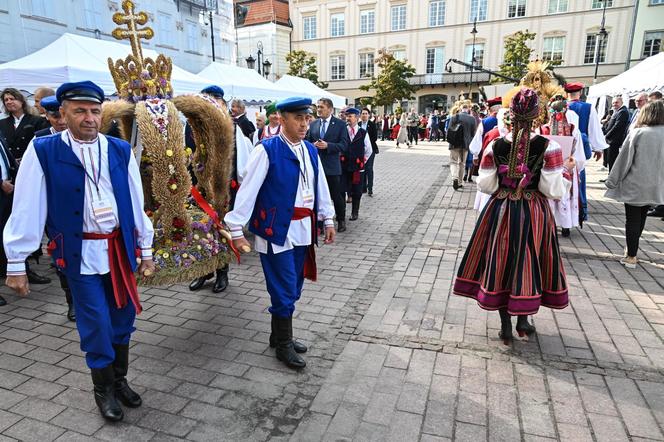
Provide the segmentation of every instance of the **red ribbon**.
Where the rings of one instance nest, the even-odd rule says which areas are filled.
[[[315,282],[317,279],[317,271],[315,251],[316,229],[315,213],[310,208],[305,208],[295,207],[291,220],[299,220],[307,218],[311,218],[312,242],[307,251],[307,255],[305,258],[303,274],[305,278]]]
[[[191,194],[196,202],[199,206],[213,221],[215,226],[220,230],[225,228],[220,221],[217,213],[210,205],[194,185],[191,189]],[[240,263],[240,253],[234,245],[232,240],[228,243],[230,247],[236,257],[238,263]]]
[[[129,295],[136,310],[136,314],[140,314],[142,310],[139,299],[136,280],[128,260],[120,229],[107,234],[93,233],[83,233],[83,239],[88,240],[108,240],[108,253],[111,278],[116,305],[119,310],[127,306],[127,295]]]

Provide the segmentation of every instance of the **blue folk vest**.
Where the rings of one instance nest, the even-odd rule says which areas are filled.
[[[590,159],[592,155],[592,150],[590,146],[588,131],[592,104],[579,101],[571,101],[567,106],[579,116],[579,128],[578,128],[582,135],[582,137],[586,159]]]
[[[293,214],[301,172],[300,161],[279,135],[271,138],[263,140],[262,144],[268,156],[269,162],[269,168],[265,179],[258,193],[253,212],[249,224],[249,230],[253,233],[272,243],[283,246],[285,243]],[[318,180],[319,174],[317,149],[307,141],[303,141],[308,151],[315,177],[313,182],[314,198],[314,213],[317,220],[318,208]]]
[[[34,147],[45,177],[48,209],[46,224],[46,232],[50,242],[49,250],[57,268],[67,275],[74,276],[80,274],[83,227],[83,210],[90,210],[84,207],[85,171],[80,161],[72,151],[70,146],[61,139],[61,133],[34,139]],[[136,271],[136,233],[129,187],[128,166],[132,153],[129,144],[122,140],[107,136],[108,144],[108,153],[111,181],[117,205],[119,223],[127,255],[132,271]]]
[[[483,130],[484,134],[488,133],[490,131],[497,126],[498,121],[496,116],[491,116],[487,117],[482,120]]]

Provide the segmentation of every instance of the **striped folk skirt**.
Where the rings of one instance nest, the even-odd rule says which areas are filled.
[[[453,290],[454,294],[476,299],[481,308],[491,310],[506,308],[511,315],[534,315],[541,306],[558,309],[568,306],[568,293],[566,277],[559,249],[555,220],[547,200],[540,192],[526,191],[515,197],[512,192],[500,191],[494,195],[481,213],[457,274]]]

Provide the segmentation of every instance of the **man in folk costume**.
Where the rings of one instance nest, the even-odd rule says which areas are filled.
[[[95,400],[103,418],[117,422],[124,417],[118,400],[128,407],[139,407],[142,399],[127,384],[129,340],[134,328],[135,315],[141,312],[134,271],[147,276],[155,272],[152,257],[153,226],[143,210],[143,193],[139,169],[128,142],[99,134],[103,89],[90,81],[76,83],[66,83],[58,88],[57,95],[68,129],[58,134],[33,140],[26,151],[17,178],[13,212],[5,229],[4,243],[9,263],[7,285],[24,296],[30,292],[24,264],[25,258],[38,247],[45,227],[50,241],[48,247],[57,269],[64,273],[71,291],[77,314],[76,322],[87,365],[91,369]]]
[[[581,102],[581,95],[584,88],[584,84],[576,82],[577,83],[567,83],[564,87],[568,100],[568,108],[575,112],[579,118],[578,128],[581,133],[585,158],[589,160],[593,154],[597,162],[602,158],[603,151],[609,147],[605,140],[599,117],[594,107],[589,103]],[[581,208],[579,213],[581,226],[588,218],[586,183],[586,173],[584,168],[579,175],[579,194],[581,201]]]
[[[282,129],[280,135],[265,140],[254,148],[247,166],[247,173],[237,195],[234,210],[225,215],[225,222],[229,227],[237,250],[248,250],[249,245],[243,234],[243,226],[247,224],[249,229],[255,236],[255,247],[259,254],[271,300],[272,330],[270,337],[270,347],[276,347],[276,357],[290,367],[298,369],[305,367],[306,363],[299,354],[308,351],[306,346],[293,340],[292,320],[296,302],[301,296],[304,278],[316,280],[315,247],[317,243],[316,220],[324,221],[326,244],[332,243],[335,237],[334,218],[335,213],[322,166],[316,147],[304,140],[307,130],[306,115],[311,111],[311,99],[294,97],[279,102],[277,106],[282,122]]]
[[[341,158],[345,187],[352,200],[352,211],[349,220],[353,221],[358,219],[363,187],[364,168],[368,160],[373,153],[371,142],[367,131],[358,124],[360,110],[356,108],[347,108],[345,112],[347,116],[348,130],[350,141],[348,150]]]
[[[575,160],[575,169],[570,172],[572,185],[567,193],[561,198],[557,200],[549,200],[558,227],[562,227],[562,237],[569,237],[571,228],[580,226],[580,208],[579,173],[585,169],[586,155],[582,148],[583,144],[581,133],[578,129],[578,116],[574,111],[567,109],[567,101],[563,95],[557,93],[549,102],[549,123],[540,128],[541,134],[555,136],[570,137],[572,145],[571,157]]]
[[[50,122],[50,127],[35,132],[35,138],[57,134],[66,130],[67,126],[64,116],[60,111],[60,104],[57,100],[56,96],[52,95],[41,99],[40,103],[45,112],[45,118]],[[75,309],[70,289],[65,276],[60,270],[56,270],[58,275],[61,287],[65,293],[66,301],[68,305],[67,315],[68,321],[75,322]]]
[[[233,166],[231,170],[231,176],[228,207],[228,210],[232,210],[236,195],[242,181],[243,176],[252,146],[248,138],[245,137],[237,122],[233,120],[234,142]],[[197,291],[201,289],[207,281],[215,277],[215,281],[212,290],[213,293],[221,293],[228,287],[229,283],[228,274],[230,265],[226,264],[220,268],[216,269],[215,273],[209,273],[195,279],[190,283],[189,288],[192,291]],[[222,109],[226,109],[226,103],[224,99],[224,92],[222,88],[214,84],[203,89],[201,93],[208,96],[216,101]],[[194,151],[196,150],[196,141],[190,127],[187,123],[185,141],[187,146]]]
[[[475,133],[469,147],[469,152],[473,158],[473,169],[480,166],[480,153],[485,143],[486,135],[494,128],[498,125],[498,119],[497,115],[499,110],[501,109],[502,101],[502,97],[496,97],[487,101],[487,105],[489,106],[489,115],[479,122]],[[472,176],[471,172],[467,171],[468,175]]]
[[[497,118],[497,125],[483,135],[481,149],[479,153],[479,160],[480,162],[487,148],[498,138],[506,136],[511,131],[511,114],[509,108],[502,108],[498,111]],[[478,185],[474,206],[474,209],[480,212],[484,209],[485,205],[489,202],[491,195],[483,192]]]

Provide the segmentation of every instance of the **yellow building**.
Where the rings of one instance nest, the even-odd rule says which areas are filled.
[[[329,82],[328,91],[348,97],[352,104],[368,94],[358,89],[376,70],[374,62],[380,49],[385,48],[397,57],[405,59],[416,68],[416,75],[411,81],[421,86],[412,102],[421,113],[435,107],[444,107],[469,88],[470,72],[462,66],[451,63],[452,73],[445,70],[448,60],[452,58],[470,62],[473,51],[473,22],[477,19],[475,39],[475,64],[496,70],[504,56],[503,39],[520,30],[528,30],[537,34],[532,46],[535,55],[542,59],[561,60],[563,64],[555,70],[569,79],[592,83],[595,71],[595,57],[599,57],[598,81],[622,73],[629,55],[629,32],[633,22],[634,0],[607,0],[605,27],[608,34],[600,48],[595,47],[602,22],[604,0],[291,0],[291,17],[293,24],[292,46],[316,56],[321,80]],[[478,84],[488,84],[489,74],[473,72],[474,91]]]

